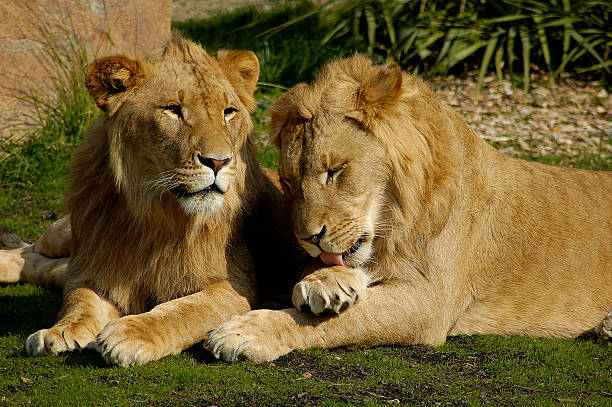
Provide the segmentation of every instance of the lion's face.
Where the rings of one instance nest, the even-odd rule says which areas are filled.
[[[132,154],[138,170],[135,175],[143,186],[147,186],[152,194],[173,194],[187,214],[211,211],[222,208],[225,195],[235,182],[235,177],[243,172],[239,153],[251,128],[249,113],[230,84],[220,70],[203,64],[199,66],[173,61],[162,61],[143,86],[135,90],[132,98],[126,102],[118,118],[136,131],[127,133],[124,141]],[[168,77],[167,72],[176,72],[175,76]]]
[[[394,159],[389,156],[389,149],[384,139],[378,136],[375,123],[385,114],[386,106],[396,100],[401,90],[402,74],[400,69],[392,64],[374,68],[366,58],[357,56],[344,62],[337,62],[326,66],[312,86],[301,84],[293,88],[280,99],[272,109],[271,122],[271,138],[281,150],[279,170],[285,193],[291,202],[294,232],[301,244],[312,257],[319,257],[327,265],[363,266],[371,257],[378,239],[391,228],[389,212],[394,210]]]
[[[384,226],[379,223],[379,215],[382,210],[383,195],[387,184],[384,150],[380,144],[368,131],[353,120],[319,111],[308,120],[300,119],[288,121],[283,131],[283,141],[279,170],[285,194],[291,201],[294,232],[302,246],[313,257],[320,256],[322,261],[328,264],[346,265],[356,267],[366,262],[372,253],[372,243],[378,229]]]
[[[217,59],[208,56],[201,47],[184,40],[171,42],[160,55],[156,55],[146,62],[139,62],[116,56],[114,60],[103,59],[95,62],[88,73],[88,84],[90,91],[100,106],[106,111],[110,137],[110,162],[119,188],[123,188],[131,197],[130,206],[135,207],[145,202],[158,202],[168,206],[177,203],[187,215],[216,212],[230,200],[236,201],[240,195],[245,171],[244,148],[252,126],[249,115],[259,67],[256,57],[250,52],[221,52]],[[100,88],[107,91],[101,95],[95,92]]]

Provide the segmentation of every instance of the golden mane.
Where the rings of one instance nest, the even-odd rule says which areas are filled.
[[[279,149],[282,142],[280,135],[287,115],[296,115],[308,121],[318,109],[355,119],[383,143],[393,167],[392,172],[404,176],[393,178],[393,189],[388,201],[389,209],[394,215],[394,224],[404,226],[395,229],[396,236],[388,237],[395,240],[418,239],[438,233],[446,221],[449,208],[455,198],[453,193],[458,177],[456,168],[463,149],[460,142],[475,136],[464,122],[452,120],[457,114],[441,103],[433,92],[420,78],[404,72],[393,62],[388,62],[381,66],[375,65],[365,56],[357,54],[349,58],[336,60],[324,66],[313,85],[299,84],[284,95],[271,109],[271,140]]]

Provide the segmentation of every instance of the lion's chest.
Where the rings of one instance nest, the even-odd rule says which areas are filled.
[[[99,282],[103,291],[108,293],[109,299],[118,305],[124,314],[128,314],[145,312],[157,305],[171,300],[193,294],[204,289],[209,284],[227,278],[227,267],[224,250],[213,250],[205,245],[187,248],[179,245],[173,245],[160,250],[152,251],[148,250],[132,251],[141,254],[136,258],[127,259],[121,264],[117,264],[113,273],[107,268]]]

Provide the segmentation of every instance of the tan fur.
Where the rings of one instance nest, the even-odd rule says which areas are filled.
[[[66,216],[53,223],[34,244],[11,250],[0,250],[0,282],[4,283],[25,282],[55,286],[64,287],[68,276],[67,269],[72,243],[70,223],[70,217]]]
[[[307,306],[316,316],[328,310],[337,313],[346,308],[351,306],[366,294],[365,292],[370,282],[368,274],[361,269],[338,266],[328,267],[321,267],[317,261],[314,266],[319,266],[317,269],[305,276],[294,286],[292,297],[292,301],[295,307],[300,311]]]
[[[572,338],[600,323],[612,306],[612,173],[554,167],[504,157],[476,135],[454,111],[442,104],[420,80],[402,72],[393,62],[374,67],[368,59],[358,55],[326,65],[312,86],[297,85],[278,101],[272,112],[272,137],[281,150],[279,169],[286,193],[291,200],[294,232],[306,250],[314,257],[323,251],[342,253],[362,239],[357,251],[345,254],[344,264],[367,273],[372,283],[361,300],[336,316],[318,317],[292,309],[280,311],[258,310],[231,319],[211,333],[209,345],[215,355],[230,361],[241,355],[256,361],[270,360],[298,348],[386,344],[390,343],[442,345],[450,334],[490,334]],[[328,277],[302,281],[300,290],[314,292],[313,299],[295,305],[324,303],[322,281],[336,290],[333,278],[342,266],[324,269]]]
[[[290,248],[277,257],[256,249],[265,245],[288,247],[292,240],[278,231],[284,209],[277,179],[263,173],[255,159],[250,133],[253,127],[249,116],[259,71],[258,59],[249,51],[222,51],[213,59],[200,46],[175,36],[165,48],[141,62],[120,55],[96,60],[87,72],[87,88],[106,117],[92,128],[76,152],[70,170],[67,198],[72,227],[66,218],[52,228],[35,245],[0,256],[0,278],[32,282],[53,283],[64,287],[64,304],[56,324],[29,337],[26,346],[30,355],[53,354],[90,347],[99,350],[107,361],[124,366],[143,363],[179,352],[205,338],[208,331],[234,315],[249,311],[257,299],[254,266],[264,256],[281,259],[292,254]],[[275,279],[264,266],[261,281]],[[71,258],[51,259],[43,256],[67,256]],[[278,262],[290,268],[295,265]]]

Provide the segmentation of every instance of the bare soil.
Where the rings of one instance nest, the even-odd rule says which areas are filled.
[[[518,87],[513,87],[510,80],[497,81],[494,77],[486,77],[482,92],[476,97],[476,78],[473,74],[463,78],[456,78],[452,76],[434,78],[429,81],[441,99],[458,111],[480,136],[490,141],[503,152],[509,155],[561,155],[571,157],[568,164],[586,154],[600,157],[605,160],[612,160],[612,99],[606,89],[598,82],[586,82],[566,76],[560,79],[557,84],[551,86],[543,76],[534,76],[529,93]]]

